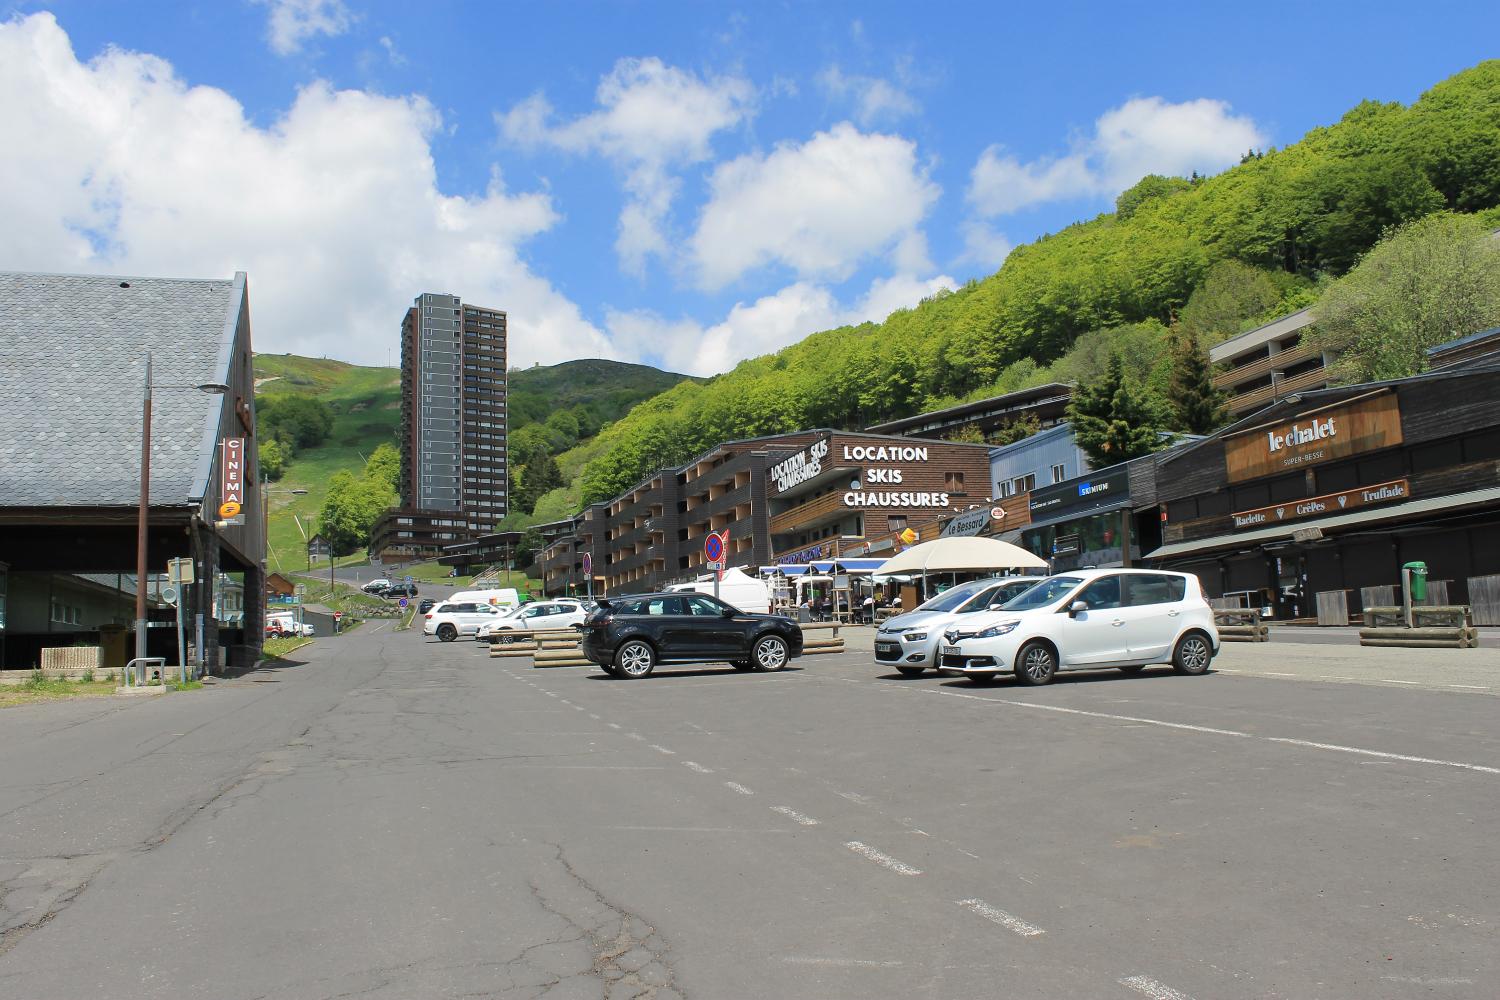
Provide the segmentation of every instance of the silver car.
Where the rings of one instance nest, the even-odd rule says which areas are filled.
[[[877,663],[894,665],[903,675],[916,676],[926,669],[937,667],[936,652],[944,630],[965,615],[995,608],[1032,587],[1040,580],[1034,576],[983,579],[962,584],[938,594],[909,612],[890,618],[878,628],[874,648]]]

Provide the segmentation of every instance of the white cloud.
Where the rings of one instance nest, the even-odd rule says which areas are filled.
[[[497,173],[484,193],[456,197],[438,190],[429,140],[441,121],[427,101],[336,90],[321,82],[306,86],[280,119],[263,128],[247,120],[242,107],[221,89],[188,86],[158,57],[112,49],[82,65],[50,13],[0,24],[0,106],[6,107],[8,151],[0,167],[0,268],[218,278],[249,272],[256,348],[385,364],[402,312],[419,291],[450,291],[511,312],[513,361],[521,365],[585,356],[619,357],[610,340],[521,258],[519,247],[558,218],[544,193],[508,193]]]
[[[965,248],[960,257],[960,261],[976,263],[992,269],[998,269],[1013,248],[1011,241],[1004,235],[983,221],[971,219],[965,222],[962,227],[965,240]]]
[[[317,35],[336,36],[347,31],[355,18],[341,0],[254,0],[269,8],[268,27],[268,40],[273,51],[280,55],[287,56],[300,51],[304,42]]]
[[[1226,102],[1202,98],[1174,104],[1157,97],[1134,98],[1098,117],[1092,135],[1075,142],[1069,154],[1023,162],[996,144],[984,150],[972,171],[969,199],[983,216],[1005,215],[1044,202],[1083,197],[1112,197],[1150,173],[1182,176],[1192,171],[1213,172],[1234,164],[1247,149],[1264,146],[1269,138],[1250,118],[1234,115]]]
[[[612,339],[632,356],[657,356],[670,359],[690,359],[681,365],[686,374],[710,375],[725,371],[742,359],[767,354],[794,343],[817,331],[884,319],[893,311],[915,305],[922,299],[942,289],[955,289],[955,281],[945,274],[923,280],[907,273],[875,280],[863,296],[850,307],[841,306],[829,288],[802,280],[749,303],[736,303],[724,321],[707,327],[688,319],[670,320],[650,311],[612,312],[606,320]]]
[[[895,121],[920,112],[920,106],[907,90],[904,81],[899,84],[879,77],[844,73],[838,65],[831,65],[818,75],[817,82],[830,98],[851,103],[855,120],[863,126],[868,127],[883,121]]]
[[[783,144],[768,154],[749,154],[718,165],[710,179],[711,194],[689,246],[699,284],[710,289],[720,288],[755,268],[778,263],[792,268],[800,277],[843,280],[871,256],[899,247],[910,261],[911,238],[940,193],[917,158],[915,144],[901,136],[865,133],[843,122],[801,144]]]
[[[621,59],[599,83],[596,93],[598,110],[561,124],[552,124],[553,108],[540,92],[495,117],[503,137],[526,146],[548,146],[574,153],[595,153],[621,164],[629,200],[622,211],[616,249],[628,271],[641,273],[649,256],[666,254],[669,243],[663,229],[679,185],[671,169],[712,158],[711,138],[718,132],[736,126],[755,112],[755,91],[748,81],[738,77],[705,78],[654,59]]]

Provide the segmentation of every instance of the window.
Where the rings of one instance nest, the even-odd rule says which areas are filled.
[[[1115,609],[1122,606],[1121,576],[1107,576],[1095,580],[1076,595],[1074,600],[1086,602],[1090,610]]]
[[[1010,496],[1035,489],[1036,483],[1036,475],[1034,473],[1024,476],[1014,478],[1009,485],[1012,487],[1011,492],[1005,495]]]
[[[1132,607],[1173,603],[1181,601],[1185,595],[1186,585],[1185,577],[1163,574],[1133,574],[1126,577],[1127,604]]]
[[[962,493],[964,490],[964,473],[953,471],[945,472],[945,489],[951,493]]]
[[[709,599],[702,597],[690,596],[685,598],[688,612],[692,616],[713,618],[720,617],[725,607]]]
[[[906,515],[892,515],[888,517],[888,529],[892,532],[902,531],[907,528],[908,520]]]
[[[1051,469],[1052,483],[1056,484],[1064,481],[1067,477],[1064,464],[1055,464]]]
[[[995,484],[997,487],[996,492],[997,498],[1008,498],[1015,495],[1016,491],[1013,482],[1008,481]]]

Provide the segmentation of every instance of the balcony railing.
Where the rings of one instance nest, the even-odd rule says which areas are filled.
[[[1274,371],[1278,371],[1317,356],[1321,353],[1307,345],[1299,343],[1296,347],[1268,356],[1249,364],[1227,370],[1214,376],[1214,385],[1220,388],[1231,388],[1257,378],[1263,377]]]
[[[842,492],[833,492],[792,508],[771,518],[770,531],[772,535],[791,532],[836,513],[845,511]]]
[[[1329,379],[1329,371],[1325,368],[1319,368],[1288,379],[1281,380],[1273,387],[1267,386],[1232,397],[1228,402],[1227,406],[1231,414],[1237,416],[1304,389],[1320,388],[1326,385]]]

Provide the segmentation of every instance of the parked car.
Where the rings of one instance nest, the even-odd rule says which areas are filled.
[[[391,586],[392,581],[386,578],[378,578],[364,584],[361,589],[366,593],[377,594]]]
[[[658,663],[697,663],[728,662],[739,670],[778,671],[803,652],[803,635],[797,624],[781,616],[747,613],[705,594],[659,593],[598,600],[598,606],[584,621],[581,648],[585,657],[618,678],[640,679],[650,675]]]
[[[874,653],[877,663],[894,664],[900,673],[910,676],[920,675],[928,668],[937,668],[937,650],[945,628],[974,613],[997,609],[1040,581],[1038,577],[1009,577],[978,580],[955,586],[931,598],[911,611],[892,617],[879,626],[874,643]]]
[[[299,625],[292,614],[287,612],[269,614],[266,619],[266,634],[280,636],[313,636],[317,633],[315,627],[310,623],[304,622]]]
[[[939,672],[968,676],[977,683],[989,683],[1002,672],[1012,672],[1020,683],[1031,685],[1049,684],[1059,670],[1115,668],[1134,674],[1150,664],[1170,663],[1179,674],[1204,674],[1221,647],[1213,613],[1195,575],[1160,571],[1111,569],[1078,571],[1047,578],[997,610],[970,616],[944,630]]]
[[[409,598],[418,596],[418,586],[414,583],[395,583],[384,589],[379,596],[389,600],[393,600],[405,597]]]
[[[418,605],[418,613],[425,615],[437,602],[431,598],[422,598]]]
[[[437,605],[424,615],[423,636],[435,636],[443,642],[450,642],[464,635],[472,636],[482,626],[488,625],[500,615],[501,611],[487,604],[446,601]]]
[[[501,614],[494,621],[482,626],[476,633],[476,640],[488,640],[506,632],[520,632],[533,629],[562,629],[582,624],[587,614],[579,602],[566,600],[550,600],[531,603]]]

